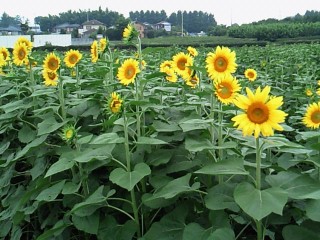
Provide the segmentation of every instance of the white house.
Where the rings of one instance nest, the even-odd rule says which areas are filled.
[[[165,31],[170,32],[171,30],[171,23],[165,21],[161,21],[161,22],[155,24],[154,27],[156,30],[164,29]]]

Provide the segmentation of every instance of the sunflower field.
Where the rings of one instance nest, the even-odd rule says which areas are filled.
[[[122,240],[134,239],[145,240],[219,240],[252,239],[320,240],[320,47],[319,43],[304,44],[230,47],[220,46],[215,48],[191,47],[141,48],[141,41],[131,24],[123,31],[123,41],[130,46],[126,49],[111,48],[107,38],[93,41],[90,52],[73,49],[66,51],[43,51],[32,49],[32,43],[21,37],[10,51],[0,45],[0,239],[26,239],[47,240],[81,239]]]

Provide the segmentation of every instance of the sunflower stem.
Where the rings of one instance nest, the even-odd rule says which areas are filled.
[[[75,69],[76,73],[76,77],[77,87],[77,91],[80,91],[81,91],[81,87],[79,73],[78,65],[77,64]],[[77,94],[77,98],[80,99],[80,93],[78,92]]]
[[[59,76],[61,76],[59,80],[58,87],[59,92],[59,96],[61,111],[61,115],[63,120],[66,120],[66,116],[65,103],[64,95],[63,84],[63,79],[61,75]]]
[[[223,157],[223,149],[221,148],[223,144],[222,129],[223,114],[222,109],[222,104],[220,101],[219,105],[218,122],[219,126],[218,127],[218,146],[220,147],[218,151],[219,157],[219,161],[222,161]],[[219,175],[219,183],[223,183],[223,175]]]
[[[261,189],[261,150],[260,146],[259,137],[257,137],[256,140],[256,189],[260,191]],[[262,224],[261,220],[256,220],[257,236],[257,240],[263,240],[264,238],[262,228]]]
[[[125,148],[125,152],[127,167],[127,171],[130,172],[131,172],[131,158],[129,146],[128,126],[128,125],[125,108],[124,109],[123,115],[124,121],[124,128],[125,142],[124,144]],[[135,221],[137,225],[137,233],[139,239],[141,236],[140,224],[138,212],[138,209],[136,201],[135,193],[134,188],[130,191],[132,208],[133,212]]]

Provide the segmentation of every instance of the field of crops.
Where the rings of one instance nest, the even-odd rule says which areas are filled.
[[[288,240],[319,239],[320,205],[320,43],[302,44],[210,48],[152,47],[141,50],[140,40],[129,32],[123,35],[133,47],[128,50],[110,48],[106,39],[92,43],[91,52],[72,50],[65,52],[32,51],[30,43],[23,41],[17,42],[12,53],[0,48],[0,133],[0,239],[99,239],[182,240],[283,239]]]

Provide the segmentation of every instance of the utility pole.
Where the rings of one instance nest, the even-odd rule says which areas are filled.
[[[181,35],[183,38],[183,31],[184,33],[183,26],[183,11],[181,11],[181,17],[182,15],[181,21],[182,19],[182,25],[181,23],[182,28],[181,31],[182,31]]]

